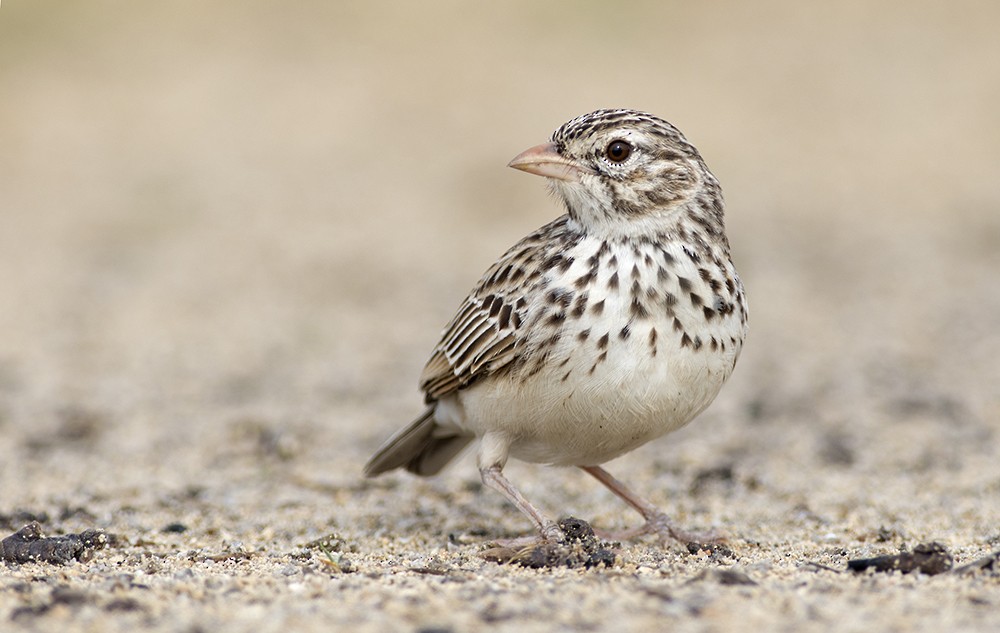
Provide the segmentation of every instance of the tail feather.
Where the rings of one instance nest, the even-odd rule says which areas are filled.
[[[374,477],[385,472],[401,467],[412,473],[423,476],[435,475],[460,452],[473,438],[473,436],[461,434],[442,427],[434,419],[434,407],[430,406],[421,416],[389,438],[377,451],[364,467],[364,474],[368,477]]]

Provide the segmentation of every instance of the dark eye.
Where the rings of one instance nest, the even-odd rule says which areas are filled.
[[[624,141],[618,140],[610,142],[605,151],[606,157],[611,161],[615,163],[620,163],[626,160],[630,155],[632,151],[631,145]]]

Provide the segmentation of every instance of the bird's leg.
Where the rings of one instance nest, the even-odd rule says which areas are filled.
[[[482,481],[485,485],[499,492],[520,510],[524,514],[530,518],[538,530],[543,540],[560,544],[564,539],[564,534],[556,522],[545,516],[526,499],[502,473],[501,466],[495,465],[480,469]],[[519,540],[511,544],[522,544]]]
[[[635,537],[647,534],[655,533],[663,540],[670,537],[684,543],[698,543],[705,544],[722,541],[726,538],[722,534],[713,533],[695,533],[684,531],[673,524],[669,517],[652,504],[634,493],[621,482],[604,469],[598,466],[581,466],[580,468],[595,478],[620,498],[640,513],[646,521],[643,526],[612,535],[606,534],[601,534],[601,538],[608,538],[612,540],[628,540]]]

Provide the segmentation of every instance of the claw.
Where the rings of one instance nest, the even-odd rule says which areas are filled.
[[[663,542],[670,538],[685,544],[707,544],[720,543],[726,540],[725,535],[715,531],[705,532],[693,532],[681,529],[673,524],[665,514],[658,512],[647,521],[644,527],[651,533],[656,533]]]
[[[689,532],[675,526],[668,517],[649,502],[639,497],[604,469],[598,466],[580,467],[594,477],[614,493],[639,512],[647,520],[642,526],[617,533],[598,532],[600,537],[612,540],[624,541],[648,534],[656,534],[663,543],[672,538],[686,545],[719,543],[725,540],[725,536],[716,532],[702,533]]]
[[[541,529],[542,539],[551,543],[562,544],[567,540],[562,529],[554,522],[548,522]]]

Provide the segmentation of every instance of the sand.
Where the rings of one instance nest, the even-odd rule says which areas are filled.
[[[1000,42],[994,34],[1000,11],[989,3],[683,4],[391,3],[32,3],[7,0],[0,8],[0,522],[3,536],[36,519],[48,535],[103,529],[117,540],[83,562],[0,566],[0,630],[135,631],[515,631],[584,630],[991,631],[1000,628],[1000,570],[961,574],[847,573],[847,562],[940,542],[960,566],[1000,549],[1000,281]],[[512,242],[560,213],[539,180],[503,166],[572,116],[607,105],[646,108],[674,122],[696,143],[726,189],[729,233],[751,303],[751,334],[734,376],[713,406],[688,427],[607,465],[688,528],[725,531],[730,551],[711,554],[648,538],[621,544],[614,567],[533,570],[482,559],[485,541],[526,533],[525,519],[479,482],[471,455],[430,481],[397,474],[366,482],[360,467],[385,436],[421,412],[416,379],[443,325],[484,268]],[[639,518],[581,472],[512,463],[507,473],[539,507],[610,529],[635,525]]]

